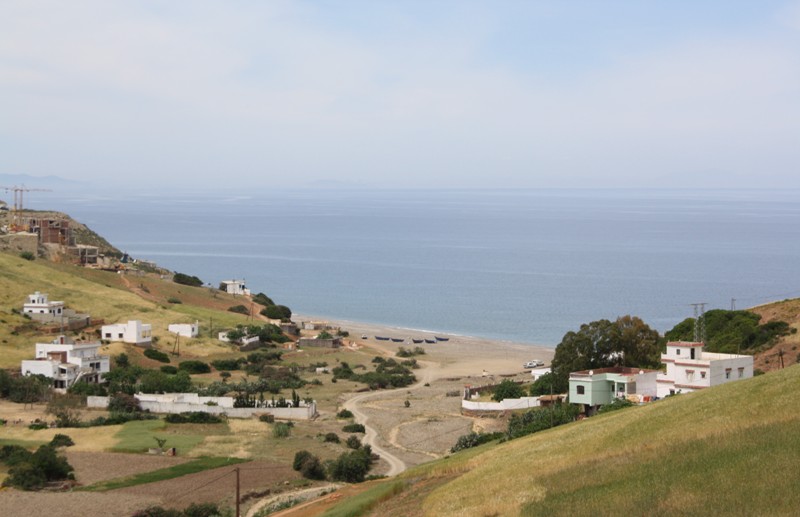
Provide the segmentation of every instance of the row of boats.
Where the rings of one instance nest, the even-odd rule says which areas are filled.
[[[383,336],[375,336],[375,339],[381,341],[390,341],[398,343],[406,342],[409,339],[414,343],[417,344],[425,343],[432,344],[439,342],[444,342],[449,341],[449,338],[434,336],[434,339],[427,339],[429,338],[420,339],[414,338],[395,338]]]

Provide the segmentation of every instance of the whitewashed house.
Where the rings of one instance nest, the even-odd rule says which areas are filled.
[[[686,393],[734,381],[753,377],[753,357],[748,355],[712,353],[704,351],[704,342],[669,342],[666,346],[666,353],[662,354],[661,359],[666,366],[666,373],[658,375],[658,396],[662,397],[678,393]]]
[[[64,310],[64,301],[48,301],[48,294],[37,291],[29,296],[23,306],[23,313],[39,319],[44,318],[50,320],[60,318]]]
[[[33,375],[40,374],[53,379],[53,389],[60,392],[64,392],[77,382],[100,383],[104,382],[104,374],[110,371],[109,356],[99,354],[101,343],[75,343],[62,335],[50,343],[36,343],[35,348],[35,359],[21,361],[21,371],[23,375]]]
[[[192,338],[196,338],[199,334],[199,322],[197,321],[193,324],[172,324],[168,325],[168,330],[170,333],[177,334],[183,337]]]
[[[152,340],[152,326],[149,324],[144,324],[138,320],[131,320],[126,323],[107,325],[102,326],[101,331],[102,339],[113,341],[119,341],[139,345],[149,345]]]
[[[246,287],[244,281],[240,281],[233,279],[235,280],[227,280],[220,283],[219,289],[228,293],[228,294],[249,296],[251,292]]]

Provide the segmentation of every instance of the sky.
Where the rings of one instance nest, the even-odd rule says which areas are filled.
[[[749,188],[800,188],[800,1],[498,0],[228,1],[0,0],[0,174],[51,175],[92,185],[233,188],[539,188],[564,187]]]

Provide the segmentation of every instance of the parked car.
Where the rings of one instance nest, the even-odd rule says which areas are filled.
[[[526,362],[523,366],[523,368],[528,369],[537,368],[535,367],[543,366],[544,362],[540,360],[533,360]]]

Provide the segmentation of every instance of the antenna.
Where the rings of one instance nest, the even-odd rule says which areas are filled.
[[[691,304],[694,308],[694,316],[695,320],[694,327],[694,342],[705,342],[706,335],[705,334],[705,325],[704,316],[706,301],[701,303],[695,303]]]

